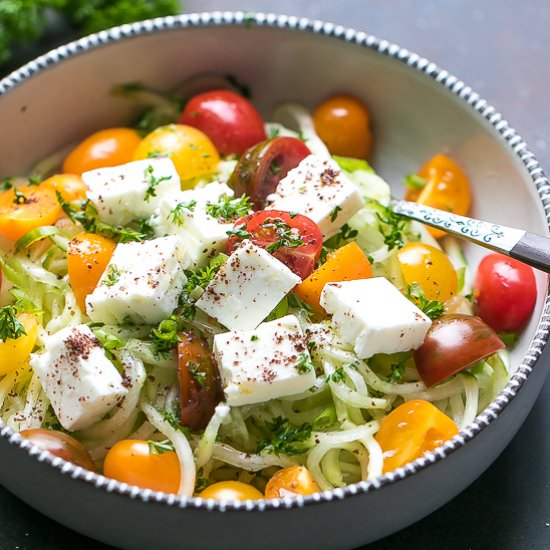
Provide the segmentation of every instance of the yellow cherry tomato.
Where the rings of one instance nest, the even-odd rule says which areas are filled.
[[[466,215],[471,205],[471,196],[470,185],[467,177],[458,165],[451,158],[438,153],[419,170],[418,175],[426,180],[425,186],[420,190],[407,190],[406,199],[425,205],[454,213],[458,215]],[[446,235],[444,231],[428,227],[429,232],[437,238]]]
[[[268,482],[265,489],[265,498],[277,498],[295,495],[306,495],[315,493],[321,490],[308,469],[303,466],[296,465],[279,470],[275,473]]]
[[[237,481],[223,481],[212,484],[202,491],[198,496],[207,499],[214,499],[223,501],[242,500],[251,500],[262,499],[263,497],[261,492],[251,485]]]
[[[134,130],[127,128],[111,128],[96,132],[77,145],[66,158],[63,164],[63,173],[80,174],[89,170],[105,167],[114,166],[132,161],[134,153],[141,140],[139,134]]]
[[[38,186],[20,186],[0,193],[0,235],[10,240],[17,240],[28,232],[41,226],[53,225],[62,213],[62,210],[54,190],[43,185]]]
[[[85,297],[94,290],[109,262],[116,246],[114,242],[99,235],[88,233],[82,233],[75,236],[69,243],[67,253],[68,272],[69,280],[79,306],[82,311],[85,311]]]
[[[372,135],[370,129],[370,115],[366,106],[356,98],[348,96],[335,96],[318,106],[312,114],[316,132],[329,149],[330,154],[358,158],[365,158],[369,155],[372,144]]]
[[[210,139],[201,131],[193,127],[179,124],[172,124],[157,128],[146,136],[141,142],[134,155],[134,160],[145,159],[154,155],[167,155],[171,158],[182,181],[182,188],[192,188],[197,178],[207,176],[215,171],[220,159],[218,153]]]
[[[16,316],[23,326],[26,333],[15,339],[8,338],[4,341],[0,340],[0,375],[4,375],[14,370],[28,360],[36,342],[38,331],[38,324],[37,319],[32,315],[23,313]]]
[[[160,454],[153,452],[148,442],[140,440],[123,440],[116,443],[107,454],[104,464],[104,475],[113,479],[143,488],[170,493],[177,493],[180,482],[180,466],[176,453],[172,451],[167,451]]]
[[[86,198],[86,192],[87,188],[79,175],[73,174],[57,174],[45,180],[40,185],[59,192],[64,200],[68,202],[78,200],[82,200]]]
[[[398,251],[398,259],[405,281],[409,285],[416,283],[420,286],[425,296],[429,300],[445,301],[453,296],[457,292],[458,281],[456,271],[447,256],[441,251],[429,245],[422,243],[408,243]]]
[[[413,400],[402,404],[383,419],[375,438],[380,445],[384,454],[384,462],[383,473],[388,472],[400,467],[422,456],[426,451],[430,451],[438,447],[453,437],[458,433],[458,428],[451,418],[447,416],[429,402],[421,400]]]

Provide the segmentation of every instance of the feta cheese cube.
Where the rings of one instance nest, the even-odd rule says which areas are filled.
[[[170,158],[150,158],[112,167],[102,168],[82,173],[82,179],[88,188],[87,195],[97,208],[100,219],[107,223],[124,225],[136,219],[148,218],[153,215],[163,194],[180,190],[180,179],[173,163]]]
[[[222,324],[231,330],[248,330],[256,328],[294,286],[302,280],[282,263],[263,249],[248,241],[244,241],[232,254],[206,288],[203,294],[196,303],[196,307],[218,320]]]
[[[217,203],[223,196],[233,197],[233,191],[225,183],[213,182],[202,188],[168,194],[162,197],[155,217],[152,222],[158,235],[178,235],[185,248],[188,268],[195,269],[206,265],[209,259],[224,249],[228,239],[227,231],[233,228],[233,222],[211,216],[208,212],[208,205]]]
[[[386,279],[381,277],[334,283],[327,283],[322,291],[320,303],[327,312],[333,314],[332,321],[343,340],[354,345],[354,352],[361,358],[367,358],[379,353],[388,354],[416,349],[422,345],[426,334],[431,325],[431,320]]]
[[[87,325],[79,325],[66,328],[50,336],[44,338],[45,352],[31,355],[30,363],[62,426],[67,430],[78,430],[86,428],[98,421],[118,402],[128,393],[123,385],[121,376],[113,364],[107,357],[99,341]]]
[[[318,224],[325,240],[336,234],[339,230],[365,203],[358,189],[341,170],[335,161],[319,157],[314,155],[310,155],[304,159],[280,181],[274,193],[268,196],[266,202],[266,208],[276,209],[300,213],[308,217]]]
[[[175,236],[169,236],[148,241],[123,243],[117,245],[110,261],[94,291],[86,299],[86,312],[94,322],[101,322],[109,324],[119,324],[128,319],[137,324],[156,324],[170,315],[177,306],[179,296],[187,279],[182,264],[183,252],[180,240]]]
[[[227,402],[231,406],[237,406],[268,401],[268,400],[304,392],[315,384],[315,373],[298,320],[295,316],[290,315],[273,321],[260,324],[254,331],[233,331],[215,335],[214,340],[214,353],[219,366]]]

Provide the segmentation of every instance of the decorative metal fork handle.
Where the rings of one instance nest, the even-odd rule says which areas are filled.
[[[392,201],[392,207],[395,213],[401,216],[424,223],[498,252],[505,254],[542,271],[550,273],[550,238],[538,235],[521,230],[463,216],[458,215],[412,202],[404,201]]]

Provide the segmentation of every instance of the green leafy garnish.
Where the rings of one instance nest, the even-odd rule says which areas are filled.
[[[265,247],[266,251],[272,254],[277,250],[282,247],[294,248],[300,246],[304,246],[305,244],[300,234],[292,229],[290,225],[280,219],[274,218],[268,218],[263,222],[262,227],[274,230],[274,237],[276,240]]]
[[[519,338],[519,334],[515,333],[499,333],[498,335],[507,347],[512,348],[517,342]]]
[[[298,360],[295,366],[297,370],[300,374],[304,374],[314,369],[314,366],[308,353],[303,353],[299,355]]]
[[[170,451],[174,451],[174,447],[170,440],[156,441],[150,440],[146,443],[148,443],[150,453],[154,455],[161,455],[165,453]]]
[[[16,339],[27,334],[27,333],[23,325],[17,317],[17,308],[11,305],[0,308],[0,340],[5,342],[9,339]]]
[[[330,215],[330,219],[333,223],[335,221],[338,215],[338,214],[342,209],[342,207],[338,205],[331,210]]]
[[[329,376],[327,380],[327,381],[331,381],[335,383],[340,383],[344,382],[345,378],[345,373],[344,368],[341,366],[335,369]]]
[[[290,456],[302,454],[307,451],[310,445],[306,442],[310,439],[312,428],[311,424],[307,423],[298,426],[291,423],[289,420],[279,416],[271,422],[266,422],[262,429],[264,436],[258,443],[256,449],[256,453],[268,453],[278,455],[282,454]]]
[[[247,239],[249,239],[253,236],[248,232],[246,230],[246,224],[244,224],[240,226],[226,232],[228,236],[233,237],[235,237],[240,241]]]
[[[7,191],[11,189],[12,189],[13,185],[11,178],[7,178],[0,181],[0,191]]]
[[[377,212],[376,215],[379,221],[379,232],[383,235],[385,243],[389,250],[396,248],[400,248],[404,246],[404,239],[403,234],[407,222],[396,214],[388,207],[378,203],[378,207],[383,212]]]
[[[191,435],[188,427],[181,425],[178,417],[176,409],[172,410],[163,409],[157,407],[157,412],[162,415],[163,420],[167,422],[172,428],[183,433],[187,436]]]
[[[152,329],[149,335],[149,339],[153,344],[156,352],[161,355],[166,355],[174,349],[179,342],[179,333],[183,328],[182,320],[177,315],[172,315],[166,319],[165,319],[158,324],[157,327]]]
[[[225,222],[233,221],[246,215],[252,210],[252,203],[250,199],[247,195],[243,195],[240,197],[232,198],[227,195],[222,195],[216,203],[207,203],[206,208],[206,212],[211,216]]]
[[[271,139],[272,139],[279,136],[280,132],[280,128],[276,127],[271,127],[268,132],[268,138]]]
[[[183,226],[185,219],[184,214],[184,210],[189,210],[187,211],[193,212],[197,204],[197,201],[193,199],[186,203],[180,202],[173,208],[168,217],[168,221],[172,222],[174,225]]]
[[[164,181],[170,180],[172,178],[169,176],[156,177],[154,174],[154,168],[150,165],[144,170],[144,178],[147,184],[147,187],[144,199],[146,203],[153,197],[157,197],[156,192],[158,185]]]
[[[413,173],[406,175],[403,181],[404,186],[409,189],[414,190],[419,190],[423,189],[427,182],[425,178]]]
[[[15,197],[12,202],[19,205],[23,204],[27,204],[31,201],[17,188],[19,187],[14,187],[13,189]]]
[[[328,254],[337,249],[353,241],[358,236],[358,230],[351,228],[348,224],[344,224],[338,233],[330,238],[323,244],[320,257],[317,265],[320,265],[326,262]]]
[[[187,367],[193,378],[199,385],[199,386],[204,387],[206,384],[206,372],[202,371],[200,365],[192,362],[188,362]]]
[[[432,320],[436,319],[444,314],[445,310],[445,306],[444,303],[436,300],[428,300],[419,284],[416,282],[408,286],[406,293],[407,297]]]
[[[114,265],[110,265],[106,274],[106,278],[102,282],[105,286],[112,287],[118,283],[123,272],[118,267]]]

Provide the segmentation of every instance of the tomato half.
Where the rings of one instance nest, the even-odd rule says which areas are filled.
[[[107,477],[136,486],[169,493],[177,493],[180,482],[180,465],[175,451],[155,452],[147,441],[137,440],[121,440],[111,448],[105,458],[103,474]]]
[[[16,339],[8,338],[5,340],[0,339],[0,376],[4,375],[15,370],[28,360],[31,353],[35,346],[38,334],[38,323],[37,318],[33,315],[25,313],[19,313],[17,318],[26,332]]]
[[[224,397],[220,379],[220,375],[215,361],[209,349],[206,341],[199,337],[196,333],[189,331],[180,334],[180,341],[178,345],[178,366],[177,370],[180,393],[180,421],[182,425],[187,426],[192,430],[199,430],[205,428],[213,414],[216,406]]]
[[[426,336],[423,344],[414,354],[415,363],[420,377],[427,386],[431,386],[463,370],[492,355],[505,346],[497,334],[478,317],[464,314],[453,314],[443,316],[435,320]]]
[[[475,305],[476,314],[497,332],[519,332],[529,320],[535,305],[537,294],[535,275],[532,268],[512,258],[499,254],[493,253],[483,258],[479,265],[474,285]]]
[[[26,438],[35,445],[48,452],[65,460],[92,471],[97,470],[89,452],[78,440],[69,435],[59,431],[43,429],[30,429],[20,432],[22,436]]]
[[[45,180],[41,184],[41,186],[48,187],[59,192],[64,200],[69,202],[77,200],[82,200],[86,199],[86,195],[87,187],[79,175],[63,173],[65,174],[57,174]]]
[[[429,402],[421,400],[411,400],[399,406],[383,419],[378,432],[375,437],[381,447],[384,454],[384,461],[383,474],[402,466],[422,456],[426,451],[430,451],[440,446],[458,433],[458,428],[451,418],[447,416]]]
[[[181,115],[180,123],[195,127],[207,135],[220,153],[240,155],[248,148],[267,138],[262,118],[251,103],[240,95],[228,90],[215,90],[199,94],[190,99]]]
[[[291,169],[296,167],[302,160],[312,153],[302,140],[290,137],[276,137],[262,142],[246,151],[239,161],[228,181],[229,186],[233,188],[237,196],[247,194],[252,199],[255,209],[259,210],[265,206],[265,200],[268,195],[274,192],[278,184],[287,174]]]
[[[253,500],[262,499],[263,497],[261,492],[251,485],[237,481],[223,481],[212,484],[202,491],[198,496],[207,499],[214,499],[222,501],[245,500]]]
[[[305,466],[295,465],[277,471],[270,479],[266,485],[265,494],[265,498],[278,498],[295,495],[306,495],[320,492],[320,489],[309,470]]]
[[[238,234],[230,237],[227,246],[227,250],[230,255],[241,240],[246,238],[251,240],[254,244],[265,249],[284,264],[297,275],[303,279],[307,278],[314,270],[321,253],[322,243],[322,234],[317,224],[305,216],[277,210],[263,210],[242,218],[236,222],[234,228]]]
[[[362,102],[352,96],[336,96],[329,99],[317,107],[313,114],[315,129],[320,138],[328,147],[330,154],[363,159],[369,155],[372,144],[372,135],[370,129],[370,115],[368,110]]]

